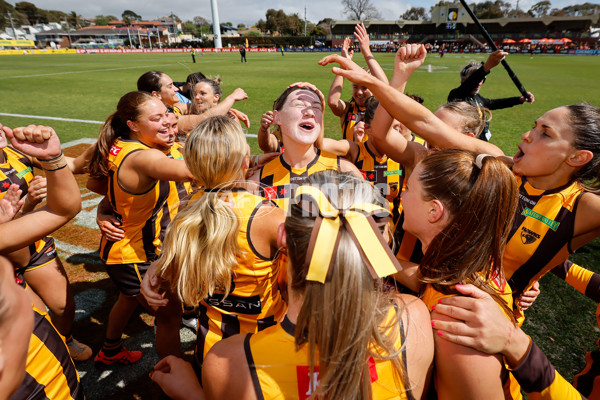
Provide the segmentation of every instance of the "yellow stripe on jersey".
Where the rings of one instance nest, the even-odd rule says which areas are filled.
[[[354,128],[355,124],[361,120],[364,115],[366,108],[357,106],[355,101],[356,100],[352,99],[344,116],[341,120],[342,131],[343,139],[354,141]],[[368,135],[364,134],[363,141],[365,141],[368,139]]]
[[[517,177],[519,188],[519,204],[517,212],[503,257],[503,265],[506,276],[516,294],[520,293],[554,267],[566,260],[571,251],[569,247],[573,234],[576,205],[584,191],[576,182],[558,189],[545,191],[534,188],[525,178]]]
[[[27,194],[29,185],[34,178],[32,164],[28,157],[10,147],[1,148],[0,150],[5,156],[5,162],[0,164],[0,200],[4,197],[5,192],[7,191],[11,184],[17,184],[22,191],[23,196]]]
[[[120,264],[143,263],[152,261],[159,255],[164,231],[176,213],[179,201],[179,197],[176,191],[170,190],[175,186],[170,182],[157,180],[153,186],[143,193],[131,193],[122,188],[118,181],[118,172],[122,164],[127,157],[135,152],[149,149],[149,147],[136,141],[118,139],[112,146],[108,157],[109,173],[108,197],[115,214],[122,219],[122,228],[125,232],[125,238],[116,242],[109,241],[102,235],[100,256],[106,264]]]
[[[32,335],[30,341],[30,348],[36,348],[37,352],[28,354],[27,365],[28,365],[27,372],[39,382],[44,382],[46,386],[45,389],[46,396],[50,399],[66,399],[70,398],[70,392],[68,384],[61,365],[54,355],[36,335]],[[35,361],[41,359],[52,360],[52,363],[36,363]],[[50,368],[48,364],[52,364]]]
[[[289,206],[289,199],[293,196],[294,188],[303,183],[305,178],[317,172],[325,170],[340,170],[340,158],[330,153],[316,149],[316,155],[306,167],[301,169],[293,168],[284,160],[283,154],[267,163],[261,170],[260,174],[261,194],[264,198],[271,200],[281,208],[286,211]]]
[[[282,323],[247,337],[244,345],[247,359],[256,393],[258,398],[271,399],[307,399],[312,394],[311,383],[318,386],[319,378],[318,364],[316,365],[312,376],[309,375],[308,346],[304,345],[297,351],[294,336],[295,326],[286,317]],[[400,379],[395,379],[395,370],[392,361],[370,357],[368,361],[374,399],[410,399],[414,398]],[[395,308],[391,307],[385,321],[381,326],[389,326],[396,314]],[[403,333],[396,339],[396,348],[401,348],[403,339]],[[406,368],[405,351],[400,356]],[[377,349],[373,349],[373,354],[377,354]],[[317,361],[319,356],[316,354]]]
[[[240,333],[256,332],[273,325],[282,317],[286,309],[286,305],[280,294],[278,283],[279,272],[280,268],[276,258],[270,258],[257,252],[248,235],[256,212],[267,200],[241,189],[235,189],[231,192],[223,192],[220,196],[226,196],[226,201],[231,204],[240,221],[240,230],[238,236],[238,244],[242,251],[237,260],[238,262],[233,271],[233,280],[230,293],[224,299],[222,293],[215,293],[200,302],[200,311],[198,329],[198,337],[195,355],[195,362],[197,366],[202,364],[203,357],[214,344],[224,338]],[[202,190],[192,196],[190,202],[195,201],[204,194]]]

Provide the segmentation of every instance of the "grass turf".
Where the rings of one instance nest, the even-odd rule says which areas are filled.
[[[309,81],[315,84],[326,94],[333,77],[329,67],[319,67],[316,62],[325,54],[286,53],[285,58],[278,54],[247,53],[248,64],[240,64],[238,54],[206,54],[196,57],[198,63],[192,64],[184,54],[112,54],[0,56],[0,113],[32,115],[101,121],[114,111],[120,95],[136,88],[136,80],[144,72],[151,69],[164,71],[177,81],[183,81],[189,72],[196,71],[222,78],[225,97],[237,87],[243,87],[250,99],[236,103],[235,107],[249,115],[252,125],[247,133],[256,133],[262,112],[270,109],[275,98],[292,82]],[[535,119],[548,110],[557,106],[585,101],[600,106],[600,57],[542,56],[513,55],[507,59],[527,90],[536,94],[535,103],[494,111],[491,125],[492,141],[510,155],[514,154],[521,133],[529,129]],[[542,278],[542,294],[529,312],[524,328],[545,352],[561,373],[569,380],[583,368],[583,354],[593,348],[599,332],[594,316],[595,304],[554,276]],[[432,110],[444,103],[448,92],[458,84],[458,71],[470,60],[485,61],[486,55],[460,55],[448,54],[443,57],[429,56],[423,68],[414,74],[407,86],[407,93],[416,93],[425,98],[425,106]],[[95,124],[16,117],[0,115],[0,123],[13,127],[33,123],[53,126],[64,142],[86,137],[95,139],[101,125]],[[491,73],[481,92],[483,96],[493,98],[520,95],[502,68],[498,66]],[[86,263],[72,255],[65,259],[67,265],[83,267],[83,271],[69,270],[76,285],[89,290],[88,277],[93,276],[107,284],[106,277],[96,265]],[[91,343],[97,349],[101,343],[102,324],[113,298],[102,307],[104,316],[87,316],[75,326],[77,336],[85,341],[91,330],[97,330]],[[600,273],[595,261],[600,260],[600,242],[596,241],[580,250],[571,259]],[[90,372],[82,377],[90,398],[102,398],[111,391],[97,374]],[[326,111],[326,136],[340,138],[339,119]],[[120,393],[126,397],[143,395],[149,388],[146,380],[135,381],[140,390],[131,387]],[[394,54],[376,54],[377,59],[390,77],[393,70]],[[94,239],[84,244],[73,230],[72,235],[66,234],[64,240],[74,237],[71,243],[92,249],[97,245],[95,233],[89,233]],[[351,85],[346,82],[342,98],[350,99]],[[254,152],[258,151],[255,139],[248,138]],[[135,331],[143,331],[144,325],[134,324]],[[354,58],[364,65],[361,55],[357,53]]]

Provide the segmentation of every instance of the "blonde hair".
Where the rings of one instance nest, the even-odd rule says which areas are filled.
[[[479,138],[485,127],[487,122],[492,121],[492,114],[490,110],[484,107],[478,107],[468,102],[460,101],[453,101],[440,106],[441,109],[445,109],[459,115],[462,119],[462,128],[461,132],[465,134],[472,133],[475,137]]]
[[[186,142],[184,151],[186,165],[198,182],[204,186],[205,193],[176,216],[167,229],[160,257],[157,261],[160,276],[169,281],[173,290],[185,304],[194,305],[204,298],[216,291],[223,291],[225,297],[229,293],[232,280],[232,270],[238,263],[238,257],[243,257],[244,253],[238,244],[238,236],[240,225],[238,214],[227,202],[227,192],[235,187],[236,183],[244,179],[243,166],[248,147],[243,133],[239,124],[224,116],[214,116],[200,123],[191,133]]]
[[[298,317],[295,333],[296,346],[308,345],[310,377],[317,364],[319,369],[319,384],[317,388],[311,387],[313,394],[312,398],[327,399],[363,399],[372,397],[372,392],[368,362],[369,356],[393,361],[396,386],[408,388],[405,369],[399,358],[402,350],[395,347],[400,338],[400,326],[399,321],[402,310],[397,311],[389,324],[385,322],[392,303],[390,295],[380,291],[380,280],[373,279],[348,231],[342,228],[339,245],[330,268],[331,277],[323,284],[306,280],[306,271],[303,267],[315,220],[297,205],[293,205],[285,223],[288,249],[291,265],[291,290],[305,295]],[[309,176],[305,183],[319,186],[337,209],[345,209],[355,204],[368,203],[383,205],[385,200],[372,185],[350,174],[333,171],[322,171]]]

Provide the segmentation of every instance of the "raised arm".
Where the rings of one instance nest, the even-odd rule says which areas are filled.
[[[344,115],[349,107],[349,103],[342,100],[341,97],[343,86],[343,77],[336,75],[333,81],[328,94],[327,103],[334,115],[340,117]],[[341,53],[342,57],[350,59],[352,58],[352,53],[349,53],[349,49],[351,41],[350,37],[346,37],[344,40]]]
[[[412,169],[426,154],[426,149],[421,145],[417,143],[407,141],[405,137],[399,132],[391,128],[393,120],[393,118],[381,104],[377,109],[371,124],[372,128],[371,136],[374,140],[375,147],[381,154],[385,154],[408,169],[407,174],[412,171]],[[402,47],[396,54],[395,61],[395,71],[389,86],[403,94],[407,82],[413,72],[417,70],[424,62],[426,55],[425,46],[413,44]]]
[[[181,115],[179,121],[179,128],[184,132],[188,132],[201,122],[213,116],[220,115],[226,115],[236,101],[247,99],[248,97],[244,90],[238,87],[232,94],[228,96],[215,106],[210,108],[209,110],[199,115]]]
[[[504,155],[502,151],[495,145],[464,135],[447,125],[426,108],[390,86],[382,82],[366,72],[352,61],[336,55],[330,55],[319,61],[319,65],[326,65],[330,63],[339,63],[341,68],[335,67],[331,69],[333,73],[346,78],[353,82],[360,84],[369,88],[373,94],[393,117],[402,123],[412,131],[418,134],[434,146],[441,149],[448,148],[457,148],[474,151],[480,153],[486,153],[496,156]]]
[[[354,34],[359,43],[359,47],[362,54],[372,75],[373,75],[382,81],[388,84],[388,79],[385,73],[378,62],[375,59],[370,49],[370,45],[369,36],[365,27],[363,23],[356,25]]]
[[[258,144],[260,149],[265,153],[277,152],[280,148],[279,141],[275,135],[270,132],[270,128],[273,123],[273,111],[266,111],[262,116],[261,121],[258,132],[257,137]]]
[[[30,156],[38,158],[45,173],[48,185],[46,205],[18,219],[10,221],[0,225],[0,249],[3,253],[15,250],[30,244],[58,229],[76,215],[81,207],[81,200],[79,188],[69,168],[60,148],[60,142],[54,130],[50,127],[29,125],[31,126],[12,129],[1,126],[14,148]]]

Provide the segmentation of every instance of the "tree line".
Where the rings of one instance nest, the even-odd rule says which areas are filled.
[[[469,5],[476,16],[480,19],[494,19],[503,18],[526,17],[540,18],[546,16],[582,16],[600,13],[600,5],[591,3],[578,4],[564,7],[560,9],[554,8],[549,0],[542,0],[532,6],[529,10],[517,9],[513,8],[512,3],[502,0],[488,1],[473,3]],[[438,6],[456,4],[456,2],[442,0],[430,8],[428,12],[424,7],[412,7],[400,16],[400,19],[409,20],[429,20],[434,7]],[[343,2],[350,1],[360,1],[358,0],[343,0]]]
[[[510,17],[576,16],[600,13],[600,5],[588,2],[564,7],[560,9],[552,7],[550,0],[542,0],[535,4],[528,10],[514,9],[510,2],[502,0],[486,1],[470,4],[471,9],[479,19],[490,19]],[[26,1],[18,2],[13,6],[4,0],[0,0],[0,30],[10,26],[9,12],[15,26],[54,22],[65,24],[72,28],[79,28],[84,25],[85,19],[74,11],[67,13],[61,11],[39,9],[35,4]],[[326,18],[316,23],[303,20],[298,13],[287,14],[284,10],[268,9],[265,14],[265,18],[258,21],[255,26],[258,30],[247,33],[252,35],[272,34],[276,32],[284,36],[297,36],[305,33],[311,36],[324,36],[330,34],[330,24],[333,18]],[[371,0],[341,0],[344,16],[352,20],[376,20],[381,19],[381,15]],[[196,16],[182,23],[183,32],[191,34],[197,37],[203,37],[211,31],[211,24],[207,19],[201,16]],[[407,20],[430,20],[430,16],[435,6],[456,4],[456,1],[449,1],[441,0],[427,11],[424,7],[412,7],[398,17]],[[133,21],[139,21],[143,17],[131,10],[125,10],[119,18],[113,15],[96,15],[95,24],[99,26],[107,25],[112,21],[121,20],[129,26]],[[171,14],[171,19],[178,22],[183,21],[175,15]],[[237,29],[243,29],[247,28],[242,24],[238,24]],[[233,26],[230,21],[223,24]]]

